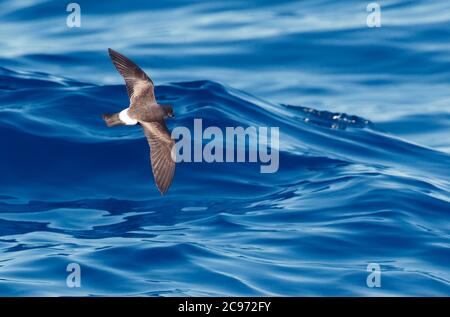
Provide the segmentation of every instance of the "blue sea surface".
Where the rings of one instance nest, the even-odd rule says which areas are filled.
[[[381,27],[369,28],[366,24],[368,1],[284,1],[249,0],[189,1],[97,1],[77,0],[81,8],[81,28],[66,27],[68,1],[45,0],[27,1],[2,0],[0,8],[0,296],[232,296],[237,295],[316,296],[450,296],[450,1],[381,0]],[[279,172],[262,175],[259,163],[178,163],[170,192],[162,197],[154,185],[147,142],[139,126],[107,128],[100,115],[115,112],[128,106],[127,92],[106,51],[109,46],[134,60],[153,78],[158,102],[173,104],[176,118],[167,121],[170,129],[180,126],[192,127],[194,118],[202,118],[204,126],[253,126],[280,127]],[[68,264],[77,263],[81,269],[81,287],[67,287]],[[373,262],[381,267],[380,287],[367,287],[368,265]]]

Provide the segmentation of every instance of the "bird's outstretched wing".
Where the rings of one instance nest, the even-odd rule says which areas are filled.
[[[151,162],[154,178],[157,186],[161,194],[165,194],[170,186],[174,175],[175,167],[175,143],[173,139],[171,139],[170,134],[164,121],[161,118],[161,121],[155,122],[140,122],[150,146]]]
[[[154,86],[153,82],[142,69],[129,59],[123,55],[109,48],[108,51],[111,59],[119,73],[122,75],[125,81],[127,90],[131,103],[133,103],[133,98],[139,98],[146,97],[145,103],[149,104],[156,103],[154,92]]]

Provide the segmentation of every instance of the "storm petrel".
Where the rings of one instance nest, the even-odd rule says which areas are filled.
[[[175,157],[174,142],[165,123],[164,119],[168,117],[174,117],[173,109],[171,105],[161,105],[157,103],[154,92],[154,86],[153,82],[142,69],[129,59],[121,54],[109,48],[108,51],[113,63],[120,74],[124,78],[130,102],[129,106],[120,112],[113,114],[104,114],[103,117],[108,127],[123,125],[141,125],[150,147],[150,156],[153,174],[158,189],[163,196],[170,187],[174,175],[175,167]]]

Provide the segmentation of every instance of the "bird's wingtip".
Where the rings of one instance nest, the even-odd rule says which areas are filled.
[[[111,57],[117,54],[119,53],[111,48],[108,48],[108,53]]]
[[[163,196],[167,193],[168,189],[167,187],[167,189],[161,188],[158,186],[157,185],[158,191],[159,191],[161,196]]]

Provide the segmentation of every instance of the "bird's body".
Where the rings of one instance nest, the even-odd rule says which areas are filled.
[[[151,162],[153,172],[156,184],[161,194],[165,194],[172,182],[175,169],[174,141],[171,138],[164,119],[168,117],[174,117],[171,105],[161,105],[157,103],[155,98],[153,81],[134,63],[130,60],[116,51],[109,49],[110,56],[116,68],[125,79],[127,91],[130,99],[130,106],[117,113],[103,116],[108,127],[123,125],[141,125],[150,146]]]

